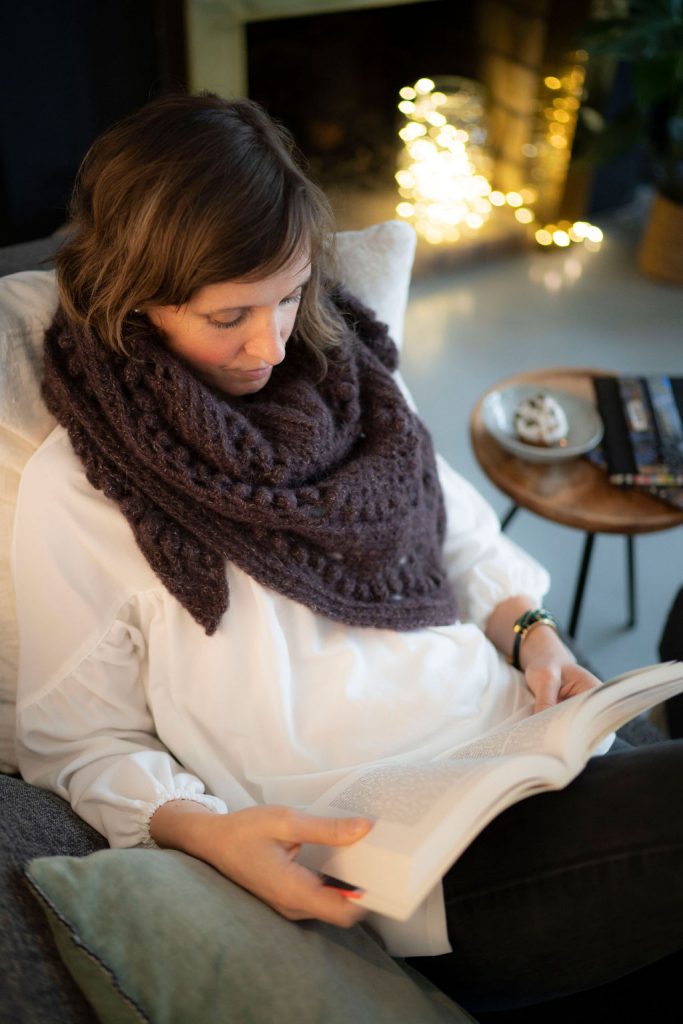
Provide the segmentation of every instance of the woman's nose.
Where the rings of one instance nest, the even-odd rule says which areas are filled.
[[[269,365],[273,366],[279,364],[285,357],[285,339],[283,339],[278,317],[275,315],[254,325],[254,331],[245,346],[246,351],[251,355],[259,358]]]

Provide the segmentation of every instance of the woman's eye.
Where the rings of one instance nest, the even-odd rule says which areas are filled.
[[[229,329],[238,327],[246,318],[246,313],[242,313],[237,317],[230,321],[219,321],[212,319],[208,320],[211,326],[220,329]],[[281,300],[280,305],[294,304],[300,302],[302,297],[302,292],[300,291]]]
[[[221,329],[228,329],[237,327],[245,320],[245,314],[240,314],[238,317],[231,321],[224,322],[211,319],[210,322],[211,326]]]

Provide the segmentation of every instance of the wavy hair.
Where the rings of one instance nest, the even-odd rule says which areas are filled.
[[[325,283],[334,277],[334,221],[326,196],[304,173],[302,160],[288,131],[250,99],[225,100],[209,92],[195,95],[168,95],[155,99],[102,134],[86,154],[77,177],[70,206],[71,232],[55,259],[61,301],[69,318],[91,327],[113,350],[126,353],[122,329],[135,310],[146,305],[183,305],[203,286],[229,280],[252,280],[275,273],[304,250],[310,251],[312,275],[305,287],[296,322],[297,335],[317,353],[324,367],[324,352],[340,340],[342,323],[328,296]]]

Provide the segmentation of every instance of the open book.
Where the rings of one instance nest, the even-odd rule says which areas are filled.
[[[590,756],[612,732],[642,712],[683,690],[683,662],[671,662],[636,670],[538,713],[502,726],[429,762],[383,761],[346,776],[307,809],[313,814],[332,816],[364,816],[376,819],[373,830],[351,847],[304,846],[298,859],[309,867],[364,891],[357,904],[402,922],[410,916],[478,833],[505,808],[537,792],[563,788],[580,773]]]

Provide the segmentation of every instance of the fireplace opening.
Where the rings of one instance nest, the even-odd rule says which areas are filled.
[[[473,41],[475,34],[476,0],[461,0],[455,17],[453,0],[433,0],[429,2],[255,22],[247,26],[249,94],[290,127],[321,186],[338,194],[345,190],[372,192],[392,189],[399,147],[397,102],[400,88],[426,75],[452,71],[467,77],[477,77],[478,60]]]

